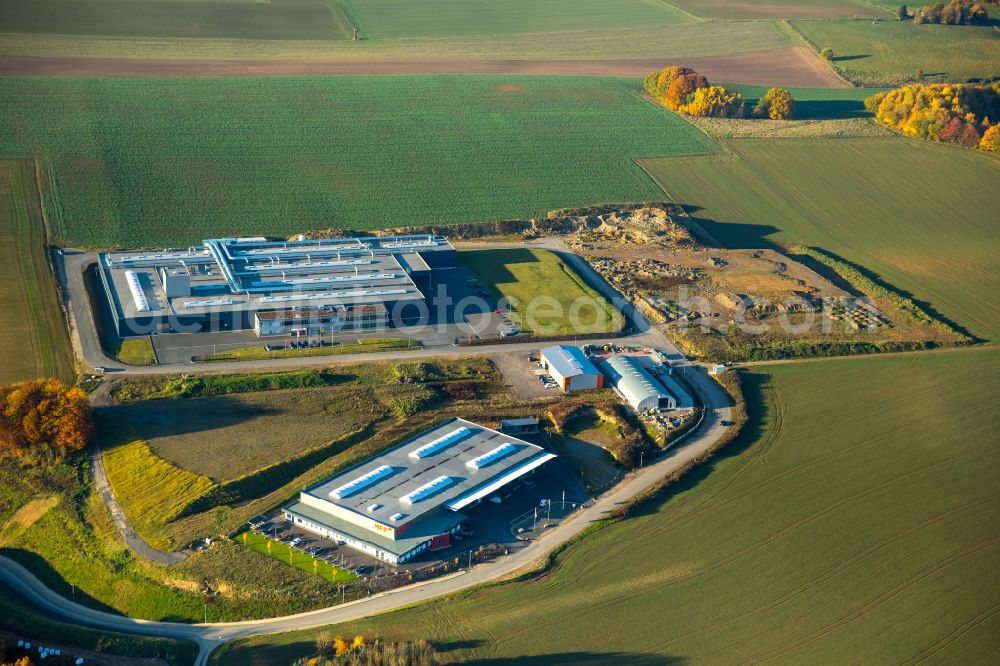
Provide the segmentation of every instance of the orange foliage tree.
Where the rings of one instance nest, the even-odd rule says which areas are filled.
[[[645,78],[643,88],[646,94],[672,111],[696,116],[741,117],[743,113],[743,101],[739,93],[731,92],[719,86],[711,86],[706,78],[689,68],[677,66],[669,66],[660,71],[652,73]]]
[[[20,457],[35,463],[57,460],[67,453],[83,450],[93,431],[92,415],[83,390],[71,387],[56,379],[40,379],[0,387],[0,457]]]

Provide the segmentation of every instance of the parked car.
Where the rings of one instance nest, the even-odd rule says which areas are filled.
[[[489,496],[489,501],[494,503],[497,504],[502,504],[502,500],[500,496],[495,495],[490,497]]]
[[[301,543],[303,538],[299,537],[294,537],[289,543],[290,546],[294,547]]]

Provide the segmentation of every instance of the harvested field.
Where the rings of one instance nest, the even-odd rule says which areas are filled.
[[[695,57],[588,60],[483,60],[467,59],[445,60],[323,60],[307,59],[285,60],[202,60],[119,58],[69,58],[22,56],[0,56],[0,75],[13,76],[206,77],[231,76],[323,76],[465,74],[641,77],[668,64],[679,64],[692,67],[713,81],[784,86],[847,87],[812,50],[804,45],[737,55]]]
[[[182,399],[141,401],[110,408],[116,415],[124,418],[149,445],[155,454],[177,466],[223,483],[280,461],[294,458],[382,418],[387,412],[370,389],[356,386],[335,386],[304,389]]]

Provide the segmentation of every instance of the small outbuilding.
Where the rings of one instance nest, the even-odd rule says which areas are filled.
[[[588,358],[579,347],[567,345],[558,345],[544,348],[540,355],[542,366],[553,378],[566,393],[584,390],[598,389],[603,387],[603,375]]]

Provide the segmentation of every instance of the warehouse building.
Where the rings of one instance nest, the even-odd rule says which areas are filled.
[[[456,252],[447,239],[430,235],[283,241],[268,241],[262,238],[230,238],[205,240],[201,245],[178,250],[107,252],[98,254],[98,273],[116,330],[120,337],[153,333],[254,329],[260,336],[288,334],[293,328],[321,331],[368,328],[384,324],[394,317],[414,316],[424,305],[433,270],[456,266]]]
[[[604,376],[578,347],[567,345],[549,346],[541,351],[540,357],[543,368],[555,379],[564,392],[569,393],[577,391],[602,388]]]
[[[436,426],[380,455],[301,492],[298,500],[283,509],[284,517],[299,527],[339,542],[394,565],[404,564],[426,551],[449,547],[452,536],[460,530],[466,517],[458,511],[478,503],[485,497],[535,470],[556,456],[538,446],[462,419],[453,419]]]
[[[677,398],[666,390],[639,362],[637,358],[627,355],[612,355],[602,362],[601,366],[615,390],[638,412],[647,412],[653,410],[674,409],[678,408]]]

